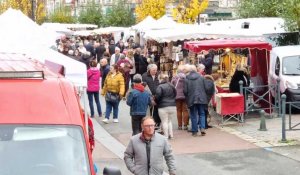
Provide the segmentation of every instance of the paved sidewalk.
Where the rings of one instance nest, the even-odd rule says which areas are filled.
[[[266,123],[267,131],[260,131],[258,130],[260,126],[260,120],[259,115],[260,114],[256,113],[246,117],[245,123],[238,123],[234,121],[230,121],[228,124],[220,125],[216,124],[215,126],[221,130],[235,135],[260,147],[274,147],[279,146],[300,145],[300,130],[287,130],[286,133],[287,143],[281,143],[282,133],[282,118],[270,118],[266,117]],[[292,125],[300,123],[300,115],[292,115]],[[286,129],[288,129],[288,115],[286,115]],[[214,120],[219,119],[220,118],[214,115]],[[300,126],[297,127],[300,129]]]

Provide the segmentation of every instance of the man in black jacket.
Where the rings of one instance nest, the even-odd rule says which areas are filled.
[[[151,92],[153,97],[155,96],[156,90],[159,84],[158,75],[157,69],[158,71],[157,65],[153,64],[149,64],[148,69],[148,71],[143,74],[142,77],[143,82],[146,83],[149,88]],[[157,106],[152,106],[150,109],[150,111],[153,115],[153,117],[158,127],[160,125],[161,121],[158,113],[158,109]]]

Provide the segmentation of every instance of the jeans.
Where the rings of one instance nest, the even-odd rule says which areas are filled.
[[[118,115],[119,109],[118,110],[119,104],[120,101],[118,101],[115,103],[113,103],[106,101],[106,109],[105,118],[109,119],[110,115],[110,114],[113,108],[113,119],[118,119]]]
[[[137,115],[135,115],[131,117],[132,128],[133,134],[131,135],[135,135],[142,132],[141,122],[142,120],[145,116]]]
[[[192,130],[193,134],[194,132],[198,132],[199,127],[201,129],[205,129],[205,105],[201,104],[194,104],[194,105],[190,107],[190,115],[192,126]]]
[[[94,117],[94,110],[93,97],[93,95],[97,106],[97,110],[100,117],[102,114],[102,113],[99,97],[99,92],[87,92],[89,103],[90,110],[91,116],[92,117]]]

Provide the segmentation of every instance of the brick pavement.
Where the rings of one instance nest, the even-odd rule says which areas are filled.
[[[260,119],[257,113],[246,117],[245,123],[238,123],[234,121],[230,121],[229,123],[222,125],[218,125],[217,120],[220,120],[220,117],[218,117],[214,113],[214,126],[221,130],[235,135],[260,147],[274,147],[279,146],[300,145],[300,133],[299,135],[300,130],[286,131],[286,137],[288,141],[287,143],[281,143],[282,133],[282,118],[274,117],[276,118],[270,118],[266,117],[266,123],[267,131],[258,131],[260,124]],[[300,115],[292,115],[292,124],[300,123]],[[288,115],[286,115],[286,127],[288,130]],[[300,129],[300,125],[298,128]]]

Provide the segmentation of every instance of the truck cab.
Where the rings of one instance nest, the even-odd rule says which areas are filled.
[[[44,65],[21,54],[16,54],[0,53],[0,155],[0,175],[17,175],[21,174],[40,175],[95,175],[92,158],[89,146],[88,134],[86,130],[85,124],[78,97],[74,86],[62,76],[52,72]]]
[[[299,45],[297,46],[286,46],[276,47],[272,49],[270,56],[270,63],[269,74],[268,78],[269,84],[276,84],[276,80],[280,78],[280,92],[286,94],[287,96],[287,101],[293,102],[296,101],[300,101],[300,47]]]

